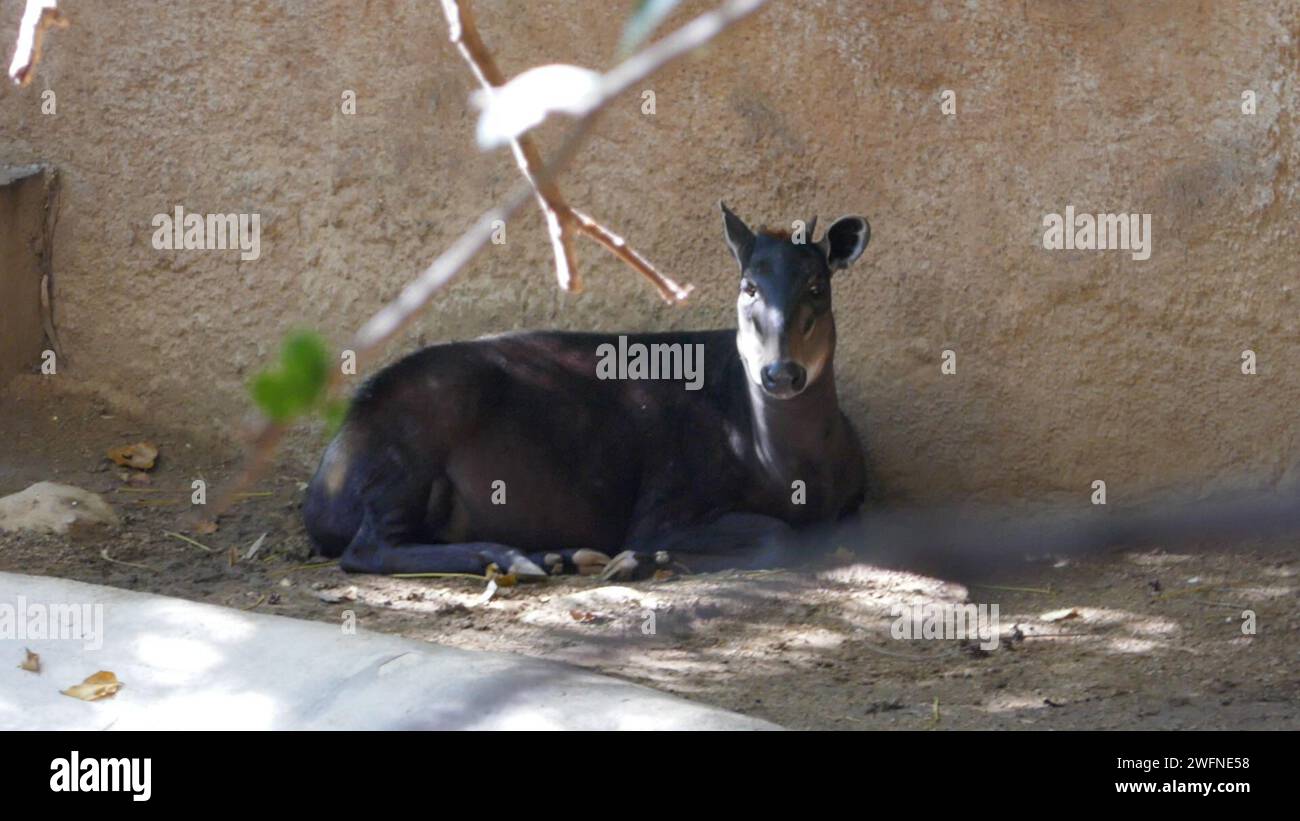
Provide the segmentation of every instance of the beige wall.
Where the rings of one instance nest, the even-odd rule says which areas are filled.
[[[582,297],[557,296],[539,219],[531,211],[445,295],[401,346],[527,327],[626,329],[709,327],[731,323],[734,276],[714,205],[720,196],[754,222],[863,212],[875,229],[864,259],[836,283],[841,391],[891,492],[930,500],[1085,494],[1092,479],[1107,479],[1113,499],[1185,479],[1215,481],[1245,470],[1271,485],[1300,459],[1296,205],[1299,6],[1290,0],[942,2],[786,2],[653,81],[658,114],[646,117],[635,94],[610,112],[564,186],[570,199],[620,231],[668,272],[698,286],[687,307],[664,307],[646,284],[589,243],[578,246],[589,287]],[[53,34],[34,86],[0,92],[0,165],[50,161],[64,176],[56,259],[64,377],[174,425],[225,433],[247,406],[242,385],[292,325],[316,326],[338,342],[518,178],[506,152],[483,156],[473,149],[469,73],[449,45],[436,2],[94,2],[67,0],[73,27]],[[627,1],[478,2],[483,33],[509,74],[546,61],[608,66]],[[180,254],[152,250],[150,218],[179,204],[198,212],[259,211],[262,219],[262,259],[241,263],[235,251]],[[1121,253],[1043,251],[1042,216],[1065,209],[1153,214],[1154,254],[1143,263]],[[0,0],[0,28],[15,30],[20,0]],[[957,91],[956,119],[941,116],[937,95]],[[1240,374],[1242,349],[1258,351],[1259,375]],[[957,351],[958,375],[940,376],[940,352]],[[343,89],[358,91],[358,115],[338,112]],[[42,89],[57,91],[57,116],[39,114]],[[1241,114],[1242,90],[1258,93],[1257,115]]]

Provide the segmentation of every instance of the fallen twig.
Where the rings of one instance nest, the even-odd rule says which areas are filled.
[[[262,594],[258,599],[258,600],[249,605],[244,606],[240,608],[241,610],[248,611],[254,610],[269,599],[269,594]]]
[[[252,560],[257,554],[265,541],[268,534],[267,532],[263,532],[254,542],[243,557],[246,560]]]
[[[336,559],[328,561],[299,565],[289,568],[288,571],[291,572],[302,570],[310,570],[335,566],[339,563]]]
[[[1057,592],[1050,589],[1025,587],[1006,586],[987,584],[971,584],[967,586],[982,589],[1031,593],[1037,594],[1052,595]]]
[[[101,550],[100,555],[103,559],[111,563],[122,565],[157,573],[161,572],[155,568],[145,565],[126,561],[113,558],[109,555],[107,546]]]
[[[415,579],[428,578],[463,578],[484,581],[490,580],[492,576],[467,573],[443,572],[428,572],[424,573],[403,573],[391,574],[391,578]]]
[[[173,537],[200,548],[210,553],[215,553],[216,550],[182,534],[171,531],[163,531],[163,535]]]

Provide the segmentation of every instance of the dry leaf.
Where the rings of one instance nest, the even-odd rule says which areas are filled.
[[[114,695],[122,685],[113,673],[108,671],[99,671],[87,678],[81,683],[62,691],[62,694],[87,701],[93,701]]]
[[[158,453],[157,445],[147,442],[139,442],[134,444],[109,449],[107,453],[108,458],[118,465],[143,470],[153,469]]]
[[[244,555],[244,560],[252,560],[257,554],[265,541],[268,534],[267,532],[263,532],[255,541]]]
[[[24,670],[35,673],[40,673],[40,655],[25,649],[26,656],[23,662],[18,665],[19,669]]]

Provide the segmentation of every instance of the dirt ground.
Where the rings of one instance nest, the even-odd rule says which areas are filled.
[[[47,479],[102,493],[123,517],[121,529],[105,536],[76,538],[0,533],[0,570],[80,580],[292,617],[339,623],[350,610],[360,627],[467,648],[512,652],[562,660],[798,729],[1033,729],[1300,728],[1300,541],[1267,551],[1247,545],[1183,552],[1158,550],[1033,564],[995,586],[970,588],[937,579],[854,564],[818,570],[706,574],[622,585],[571,577],[501,588],[486,602],[483,579],[403,579],[351,576],[312,560],[297,513],[305,476],[297,467],[274,470],[209,534],[187,531],[192,479],[202,477],[212,486],[235,470],[238,453],[107,412],[93,400],[51,395],[36,378],[23,377],[0,395],[0,496]],[[998,604],[1002,636],[995,650],[982,650],[976,642],[891,640],[892,605],[913,601]],[[108,448],[141,440],[156,442],[162,455],[145,484],[128,484],[104,455]],[[1256,613],[1257,633],[1243,635],[1242,611]],[[264,532],[262,546],[251,559],[245,555]]]

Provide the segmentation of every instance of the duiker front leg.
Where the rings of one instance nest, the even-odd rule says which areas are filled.
[[[448,573],[485,574],[489,565],[494,564],[504,572],[515,574],[522,578],[538,578],[546,576],[546,572],[517,549],[509,546],[487,542],[441,544],[425,544],[401,541],[373,526],[368,516],[361,528],[340,558],[340,567],[346,571],[387,575],[407,573]]]
[[[361,526],[340,557],[340,566],[344,571],[378,574],[417,573],[485,573],[489,564],[495,563],[502,571],[528,578],[546,576],[545,572],[520,551],[510,546],[489,542],[430,544],[424,542],[419,534],[428,532],[427,516],[431,505],[427,486],[416,479],[411,471],[389,470],[381,472],[365,489],[363,496],[364,515]],[[435,488],[447,483],[436,480],[431,484]]]

